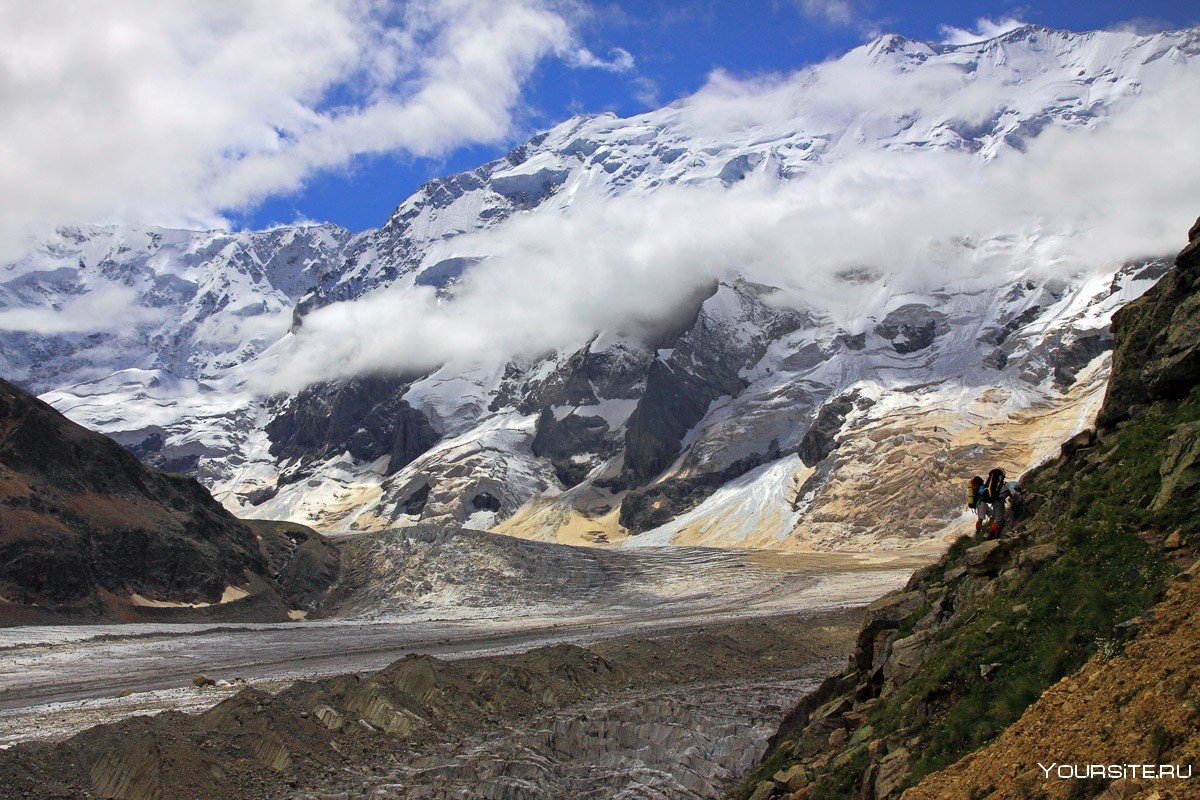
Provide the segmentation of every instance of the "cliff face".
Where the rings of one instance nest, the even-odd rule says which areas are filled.
[[[1194,668],[1200,628],[1193,579],[1200,533],[1200,296],[1200,222],[1171,270],[1146,295],[1116,314],[1112,379],[1097,427],[1064,442],[1061,455],[1025,477],[1030,499],[1025,514],[997,540],[960,539],[939,562],[916,573],[904,591],[886,596],[871,606],[847,669],[831,677],[784,720],[760,768],[730,795],[742,798],[870,798],[1133,797],[1154,791],[1150,783],[1064,780],[1042,774],[1036,763],[1191,763],[1197,756],[1200,686]]]

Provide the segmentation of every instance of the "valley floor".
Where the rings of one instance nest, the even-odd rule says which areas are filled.
[[[269,690],[295,680],[374,670],[413,652],[453,659],[512,653],[554,643],[586,644],[622,636],[650,636],[743,619],[858,607],[901,585],[916,566],[929,560],[927,552],[915,551],[882,556],[787,555],[692,548],[660,548],[632,554],[592,550],[576,551],[591,580],[573,580],[552,601],[520,595],[492,574],[475,583],[467,606],[460,596],[373,611],[370,616],[280,624],[150,624],[46,626],[0,629],[0,747],[28,739],[59,739],[90,726],[129,716],[171,709],[197,712],[252,684]],[[218,682],[202,689],[191,684],[200,672]],[[574,548],[557,551],[575,558]]]

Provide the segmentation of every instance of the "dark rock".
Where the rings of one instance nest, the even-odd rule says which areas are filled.
[[[476,511],[484,511],[499,512],[501,509],[501,504],[499,500],[488,492],[481,492],[473,497],[471,501],[472,508]]]
[[[1057,350],[1055,354],[1053,374],[1055,387],[1064,392],[1073,384],[1078,373],[1098,356],[1110,350],[1113,344],[1113,337],[1107,330],[1096,333],[1074,336],[1070,342]]]
[[[554,466],[559,480],[568,487],[578,484],[590,470],[592,460],[602,460],[615,452],[620,443],[611,436],[607,422],[603,418],[572,412],[559,421],[550,408],[544,408],[539,416],[531,449],[536,456],[549,458]],[[592,456],[580,462],[579,456]]]
[[[1091,429],[1087,429],[1076,434],[1061,445],[1060,454],[1063,459],[1071,459],[1078,451],[1096,446],[1098,442],[1095,432]]]
[[[860,351],[866,348],[866,333],[859,333],[857,334],[843,334],[838,340],[844,344],[847,349],[854,351]]]
[[[681,363],[673,365],[657,359],[653,362],[648,373],[645,393],[628,421],[625,440],[625,469],[636,483],[644,483],[667,468],[680,453],[680,443],[687,432],[704,416],[713,400],[740,392],[747,385],[737,374],[740,365],[735,366],[715,361],[707,361],[703,370],[687,369],[682,362],[692,363],[691,354],[670,358]]]
[[[9,599],[52,607],[64,604],[80,607],[94,602],[100,589],[122,597],[136,591],[155,600],[216,602],[227,585],[244,583],[246,571],[263,574],[267,567],[253,534],[193,479],[148,468],[110,439],[81,428],[44,403],[0,379],[0,583]]]
[[[342,382],[317,384],[304,389],[265,426],[271,442],[270,451],[274,457],[305,463],[330,457],[347,450],[357,459],[368,462],[389,455],[388,474],[395,473],[432,447],[440,438],[425,415],[400,398],[410,385],[402,378],[376,375],[357,378]]]
[[[411,493],[402,503],[405,514],[417,516],[422,513],[427,502],[431,491],[431,486],[427,483],[423,483],[420,487]]]
[[[875,328],[876,334],[890,341],[895,351],[901,354],[915,352],[929,347],[937,337],[949,332],[948,317],[944,314],[921,304],[908,304],[891,311]]]
[[[767,301],[774,289],[740,281],[714,287],[713,293],[724,292],[726,302],[718,305],[721,310],[710,312],[701,304],[692,324],[670,344],[670,354],[652,361],[647,374],[645,391],[626,425],[624,470],[629,486],[644,485],[671,465],[679,453],[682,439],[703,417],[715,399],[740,393],[747,386],[739,371],[761,359],[769,343],[807,323],[810,318],[797,312],[779,308]],[[750,325],[756,332],[747,339],[730,335],[730,325]],[[733,319],[724,306],[735,305],[738,309]]]
[[[856,391],[834,399],[822,406],[811,426],[805,435],[798,449],[798,455],[806,466],[814,466],[832,453],[836,446],[835,437],[844,424],[848,414],[856,408],[868,407],[874,402],[860,396]]]
[[[309,527],[295,523],[261,520],[246,520],[245,524],[255,533],[268,563],[270,575],[289,608],[310,610],[316,608],[339,577],[341,558],[339,549],[328,540]]]
[[[1041,305],[1033,305],[1011,318],[1002,327],[991,329],[981,337],[982,341],[998,346],[1008,339],[1011,334],[1038,318],[1042,310]]]
[[[245,499],[247,503],[253,506],[257,506],[273,498],[278,494],[279,487],[276,483],[272,485],[262,487],[250,491],[244,494]]]
[[[777,459],[780,455],[776,449],[768,453],[750,456],[739,460],[719,471],[686,477],[663,480],[645,487],[631,489],[622,502],[619,515],[620,524],[634,534],[642,533],[663,524],[697,506],[728,482],[764,464]]]

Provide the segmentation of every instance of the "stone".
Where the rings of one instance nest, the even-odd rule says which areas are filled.
[[[885,800],[893,795],[903,783],[908,771],[910,756],[906,748],[901,747],[891,752],[879,762],[879,768],[876,775],[874,796],[875,800]]]
[[[925,602],[924,594],[918,591],[890,593],[870,604],[867,608],[863,629],[872,627],[879,628],[894,627],[917,611],[921,609]]]
[[[847,741],[847,731],[843,728],[837,728],[829,735],[828,743],[831,748],[835,748],[839,747]]]
[[[1164,546],[1168,549],[1177,549],[1182,547],[1182,537],[1180,529],[1169,534],[1164,543]]]
[[[809,772],[802,765],[796,764],[784,770],[778,771],[773,777],[774,782],[792,792],[796,791],[807,785],[810,779]]]
[[[774,794],[775,788],[774,782],[770,781],[761,781],[756,786],[753,792],[750,796],[749,800],[767,800]]]
[[[997,540],[990,540],[967,550],[964,554],[964,560],[969,571],[976,574],[993,571],[1003,544]]]
[[[1161,484],[1152,504],[1153,509],[1162,509],[1169,505],[1188,501],[1200,492],[1200,423],[1191,423],[1179,427],[1170,439],[1166,455],[1160,467]]]
[[[957,566],[948,570],[944,573],[943,580],[948,584],[956,581],[968,573],[966,566]]]
[[[916,672],[923,660],[932,639],[931,632],[923,631],[893,642],[891,656],[885,665],[884,674],[886,679],[890,680],[894,686],[899,686],[908,680]]]
[[[857,745],[871,740],[874,735],[874,729],[872,725],[868,724],[857,729],[851,739],[851,744]]]
[[[197,687],[203,687],[212,686],[216,684],[215,680],[203,674],[196,674],[192,680],[193,685]]]
[[[1044,563],[1057,557],[1059,552],[1057,543],[1046,543],[1032,546],[1023,551],[1019,558],[1019,563],[1023,566],[1037,567]]]
[[[994,673],[998,669],[1003,665],[999,663],[990,663],[988,664],[983,664],[979,665],[979,669],[980,677],[986,680],[990,678]]]
[[[1065,460],[1069,460],[1080,450],[1090,448],[1096,446],[1098,442],[1095,431],[1088,429],[1076,434],[1062,444],[1060,449],[1061,457]]]

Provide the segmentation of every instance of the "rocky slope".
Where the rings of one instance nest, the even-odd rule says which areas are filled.
[[[85,227],[65,229],[16,263],[0,266],[0,309],[23,313],[27,330],[0,329],[2,366],[61,410],[160,466],[189,471],[240,516],[289,519],[325,530],[367,531],[420,523],[451,523],[564,542],[687,543],[859,550],[897,545],[944,530],[957,508],[939,487],[952,473],[982,467],[982,452],[1003,442],[999,458],[1014,471],[1041,460],[1096,412],[1104,383],[1111,313],[1149,287],[1166,266],[1154,259],[1063,268],[1053,276],[1029,266],[1031,249],[1047,240],[1004,237],[944,244],[979,267],[973,279],[906,285],[877,263],[846,267],[829,291],[854,298],[845,310],[731,273],[698,293],[681,286],[670,319],[648,320],[637,333],[604,329],[536,359],[452,361],[427,372],[318,382],[301,391],[264,399],[253,392],[254,380],[273,373],[317,310],[387,295],[402,300],[431,293],[450,307],[486,258],[478,235],[606,199],[649,197],[669,186],[733,190],[749,179],[797,183],[830,165],[874,152],[963,152],[982,163],[1025,148],[1043,132],[1103,126],[1129,95],[1155,93],[1176,71],[1193,69],[1200,46],[1197,30],[1142,36],[1124,32],[1069,33],[1030,26],[975,45],[947,46],[885,36],[780,84],[771,114],[726,129],[712,126],[699,96],[627,120],[603,115],[571,119],[478,169],[433,181],[402,203],[383,227],[352,236],[328,225],[241,234]],[[939,90],[897,93],[897,107],[849,101],[835,90],[847,72],[878,82]],[[81,303],[128,310],[118,331],[76,331],[60,321]],[[803,254],[780,253],[781,271],[806,275]],[[981,117],[977,97],[990,98]]]
[[[232,516],[195,479],[147,468],[119,445],[74,423],[48,405],[0,379],[0,622],[31,621],[46,613],[97,613],[129,619],[156,615],[167,619],[193,615],[278,619],[295,603],[307,602],[337,559],[317,534],[301,527],[256,523],[253,529]]]
[[[938,563],[916,572],[904,591],[886,596],[870,607],[849,667],[828,679],[784,721],[761,768],[733,794],[738,797],[873,798],[916,797],[1191,797],[1178,781],[1065,780],[1041,774],[1035,763],[1191,763],[1196,755],[1196,709],[1200,702],[1185,654],[1196,650],[1194,566],[1198,551],[1200,396],[1196,356],[1200,341],[1200,224],[1176,264],[1155,287],[1116,315],[1113,376],[1095,432],[1087,431],[1063,443],[1061,456],[1028,476],[1029,514],[996,540],[960,539]]]

